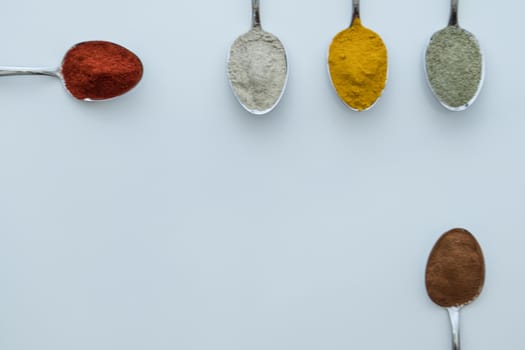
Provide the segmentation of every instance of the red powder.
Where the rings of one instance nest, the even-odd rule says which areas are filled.
[[[63,59],[61,71],[66,88],[72,95],[78,99],[102,100],[112,98],[125,93],[133,88],[141,79],[143,72],[143,67],[141,62],[135,54],[121,46],[110,42],[100,41],[88,41],[77,44],[68,51]]]

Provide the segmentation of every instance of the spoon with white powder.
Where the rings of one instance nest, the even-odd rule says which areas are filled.
[[[459,26],[457,13],[458,9],[458,0],[451,0],[451,12],[448,26],[434,34],[431,38],[425,53],[425,64],[427,80],[435,96],[442,105],[451,111],[462,111],[471,106],[479,94],[484,80],[484,60],[478,40],[473,34]]]
[[[231,46],[228,58],[228,67],[227,71],[230,84],[234,94],[241,105],[249,112],[256,115],[266,114],[275,108],[284,93],[288,75],[288,68],[285,48],[277,37],[263,30],[260,23],[259,0],[252,0],[252,28],[246,33],[238,37]]]

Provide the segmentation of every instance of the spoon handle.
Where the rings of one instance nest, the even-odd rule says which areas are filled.
[[[459,0],[451,0],[451,10],[449,22],[449,26],[457,26],[458,24],[458,4]]]
[[[260,11],[260,1],[258,0],[252,0],[252,28],[256,28],[260,29],[261,28]]]
[[[360,0],[353,0],[353,11],[351,24],[350,27],[353,24],[355,19],[359,19],[360,17]]]
[[[460,307],[449,307],[447,309],[451,323],[452,335],[453,350],[460,350],[460,326],[459,328],[460,320]]]
[[[0,76],[26,75],[45,75],[49,76],[60,77],[58,69],[54,68],[42,67],[0,67]]]

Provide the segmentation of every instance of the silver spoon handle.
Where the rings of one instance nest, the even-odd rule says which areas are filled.
[[[358,0],[353,0],[353,11],[351,25],[353,24],[355,19],[359,19],[360,17],[360,1]]]
[[[260,11],[260,1],[258,0],[252,0],[252,28],[261,28]]]
[[[453,350],[460,350],[460,307],[449,307],[447,309],[451,323],[452,335]]]
[[[59,70],[55,68],[41,67],[0,67],[0,76],[26,75],[45,75],[49,76],[60,77]]]
[[[450,15],[449,24],[451,26],[457,26],[458,24],[458,1],[460,0],[451,0],[451,11]]]

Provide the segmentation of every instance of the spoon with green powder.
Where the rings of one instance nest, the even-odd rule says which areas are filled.
[[[232,45],[229,52],[227,73],[232,90],[239,103],[249,112],[256,115],[266,114],[275,108],[284,93],[288,75],[288,68],[286,52],[284,46],[276,36],[263,30],[260,22],[259,0],[252,0],[252,28],[246,33],[238,37]]]
[[[479,43],[473,34],[458,25],[458,0],[451,0],[451,12],[448,26],[432,35],[425,53],[425,68],[427,80],[434,95],[443,106],[452,111],[461,111],[473,104],[481,90],[484,78],[484,60]]]
[[[364,111],[373,107],[381,95],[386,84],[388,71],[386,46],[378,34],[362,25],[360,19],[359,0],[353,0],[353,14],[350,27],[338,33],[333,39],[329,47],[328,62],[329,72],[332,84],[340,98],[346,106],[355,111]]]

